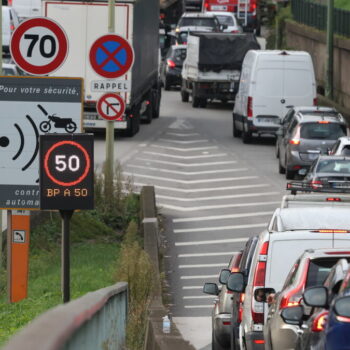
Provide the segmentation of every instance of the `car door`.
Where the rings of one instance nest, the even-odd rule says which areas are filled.
[[[282,163],[285,168],[286,164],[287,153],[289,142],[295,129],[298,124],[298,121],[294,115],[293,117],[288,125],[286,125],[284,134],[281,142],[280,153],[280,159],[281,165]]]

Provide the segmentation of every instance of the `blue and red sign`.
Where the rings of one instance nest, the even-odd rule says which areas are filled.
[[[91,47],[89,57],[91,66],[97,74],[105,78],[111,78],[111,79],[120,77],[126,74],[132,67],[134,60],[134,52],[132,47],[128,41],[119,35],[112,34],[108,34],[102,36],[95,41]]]

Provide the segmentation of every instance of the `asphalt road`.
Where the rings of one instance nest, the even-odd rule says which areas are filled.
[[[213,304],[213,297],[203,294],[201,290],[204,282],[209,281],[217,282],[219,271],[227,265],[232,253],[242,248],[247,238],[260,232],[267,223],[275,208],[280,205],[286,182],[284,177],[279,174],[274,152],[274,138],[255,139],[251,145],[244,145],[241,140],[232,138],[232,105],[211,104],[205,109],[193,109],[190,103],[181,103],[179,91],[163,92],[161,111],[161,117],[150,125],[142,125],[140,133],[133,138],[119,138],[116,142],[116,157],[122,163],[124,174],[132,179],[136,191],[143,185],[154,185],[156,189],[157,203],[164,218],[165,227],[164,238],[166,246],[165,261],[172,317],[185,338],[191,341],[197,349],[209,349],[211,341],[211,320],[210,315]],[[101,166],[104,155],[104,140],[97,138],[95,152],[97,160]]]

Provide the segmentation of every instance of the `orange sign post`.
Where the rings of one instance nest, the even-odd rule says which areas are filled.
[[[17,302],[27,297],[29,265],[30,219],[30,212],[23,210],[8,210],[8,224],[7,235],[8,257],[7,261],[8,279],[8,292],[9,302]]]

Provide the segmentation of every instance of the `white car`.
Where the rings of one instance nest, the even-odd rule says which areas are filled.
[[[40,16],[41,12],[41,0],[8,0],[9,6],[13,6],[12,7],[16,12],[17,13],[20,20],[21,21],[25,19]]]
[[[2,66],[2,74],[6,76],[18,76],[22,75],[18,68],[15,64],[11,63],[3,63]]]
[[[7,6],[3,6],[2,9],[2,41],[3,51],[5,54],[9,53],[10,39],[13,32],[19,24],[19,20],[15,10],[12,8]]]
[[[350,137],[346,136],[342,137],[340,137],[336,143],[335,143],[330,152],[330,155],[337,155],[350,156]]]
[[[223,12],[219,11],[217,12],[211,11],[210,13],[215,14],[220,24],[220,26],[223,26],[223,32],[232,33],[242,33],[243,31],[242,27],[238,24],[237,19],[236,19],[234,14],[229,12]]]
[[[179,20],[179,21],[175,30],[176,34],[183,32],[190,32],[194,31],[207,32],[220,32],[220,24],[216,16],[212,13],[192,12],[184,13]]]

